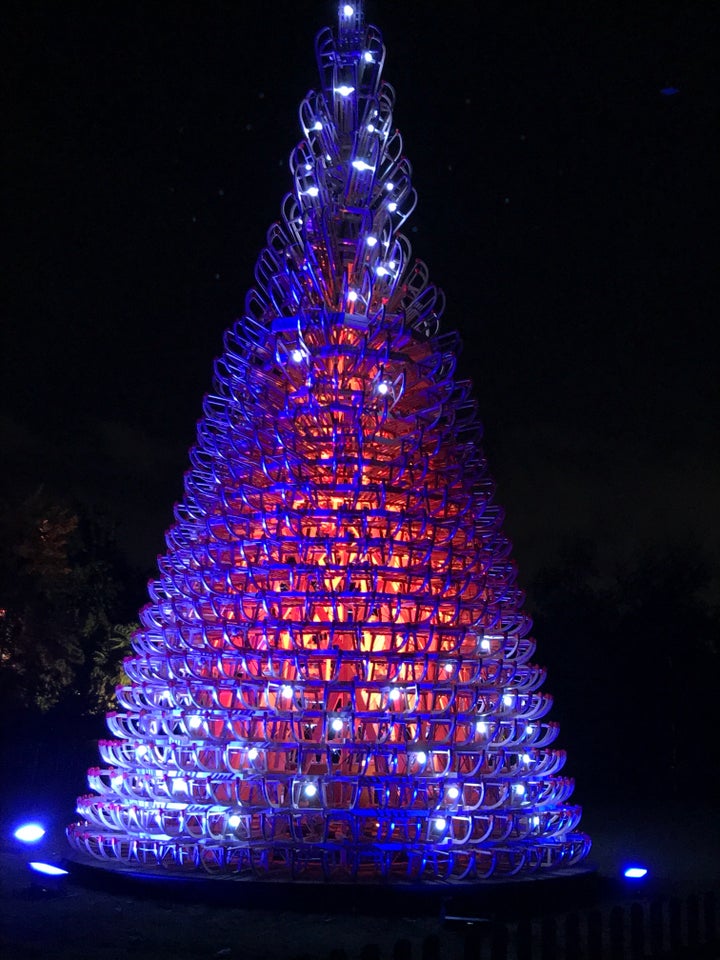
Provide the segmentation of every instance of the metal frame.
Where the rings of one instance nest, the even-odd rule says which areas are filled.
[[[173,526],[125,669],[132,683],[117,692],[118,710],[106,718],[113,739],[99,744],[104,767],[88,772],[93,795],[78,800],[83,822],[68,828],[75,847],[102,860],[249,876],[318,879],[474,880],[575,864],[586,855],[590,840],[577,830],[581,809],[569,803],[573,782],[559,775],[566,755],[552,746],[559,729],[546,719],[552,698],[540,691],[545,672],[530,662],[535,648],[489,480],[470,385],[454,378],[457,336],[437,333],[444,299],[398,229],[416,204],[408,163],[392,124],[393,90],[380,80],[385,53],[380,33],[342,5],[337,33],[321,31],[316,46],[322,86],[299,107],[304,138],[290,157],[294,186],[258,260],[245,315],[226,335]]]

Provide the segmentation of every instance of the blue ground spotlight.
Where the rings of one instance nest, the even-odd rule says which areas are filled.
[[[39,842],[44,837],[46,832],[44,827],[40,824],[35,822],[30,822],[20,825],[13,833],[14,838],[23,843],[32,844]]]
[[[632,880],[640,880],[646,878],[648,874],[647,868],[635,865],[627,867],[623,872],[624,878]]]
[[[29,869],[38,874],[48,877],[57,878],[67,876],[69,872],[62,868],[52,864],[38,861],[28,862]]]

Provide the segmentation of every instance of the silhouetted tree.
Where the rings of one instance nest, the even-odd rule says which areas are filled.
[[[720,630],[718,612],[708,598],[712,564],[700,548],[692,544],[659,545],[604,571],[590,542],[578,541],[564,545],[557,563],[539,574],[528,593],[549,676],[548,686],[557,697],[555,712],[561,722],[564,740],[573,756],[571,773],[594,790],[636,792],[645,796],[651,786],[658,798],[671,796],[707,750],[715,699],[714,680],[718,667]]]
[[[3,707],[24,706],[46,711],[65,700],[77,711],[106,709],[107,698],[98,675],[100,664],[107,661],[111,674],[116,673],[120,650],[118,638],[125,638],[124,628],[115,626],[136,603],[126,599],[132,579],[115,547],[113,533],[101,519],[61,502],[42,487],[23,500],[6,500],[0,504],[0,695]]]

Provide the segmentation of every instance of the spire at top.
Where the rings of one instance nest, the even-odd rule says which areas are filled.
[[[338,33],[341,45],[344,40],[352,42],[356,35],[362,31],[364,27],[364,16],[362,0],[357,0],[357,2],[351,3],[340,3],[338,13],[339,28]]]

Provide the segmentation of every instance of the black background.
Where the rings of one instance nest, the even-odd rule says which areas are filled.
[[[448,299],[444,328],[459,328],[466,344],[460,368],[474,379],[490,460],[523,577],[552,562],[567,537],[591,540],[602,568],[649,546],[689,540],[710,552],[718,549],[718,373],[717,334],[718,7],[711,2],[443,3],[366,3],[367,18],[382,28],[388,49],[385,77],[397,90],[395,117],[413,168],[420,205],[404,229]],[[120,523],[121,543],[135,563],[150,570],[181,487],[186,455],[224,330],[242,311],[256,256],[290,186],[287,157],[300,136],[296,106],[316,80],[312,41],[319,27],[335,21],[335,4],[326,2],[35,2],[25,0],[6,11],[7,251],[3,271],[9,281],[2,350],[4,486],[31,490],[42,482],[62,494],[98,504]]]

